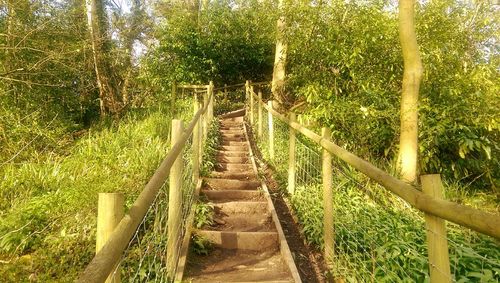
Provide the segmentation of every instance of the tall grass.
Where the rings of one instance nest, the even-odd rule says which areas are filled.
[[[0,168],[2,179],[0,186],[0,275],[1,281],[14,282],[30,279],[43,281],[73,281],[76,275],[93,256],[95,247],[96,209],[98,192],[121,192],[125,193],[127,208],[132,203],[168,151],[169,147],[171,116],[160,107],[153,109],[132,111],[119,121],[101,123],[90,128],[81,139],[74,144],[65,156],[48,154],[39,162],[30,161],[19,164],[7,164]],[[188,121],[192,115],[191,101],[178,102],[184,120]]]

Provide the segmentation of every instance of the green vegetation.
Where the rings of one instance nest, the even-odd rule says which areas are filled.
[[[207,178],[213,170],[216,163],[216,157],[218,148],[219,149],[221,142],[221,138],[219,132],[220,122],[216,119],[214,119],[209,126],[202,152],[204,153],[202,158],[203,162],[201,165],[200,175]]]
[[[410,282],[426,282],[428,278],[428,266],[425,230],[422,215],[410,209],[394,197],[387,196],[383,189],[374,185],[363,188],[344,176],[337,176],[335,180],[336,187],[334,196],[335,242],[336,264],[333,271],[334,275],[343,277],[349,282],[356,282],[368,278],[375,278],[375,282],[391,282],[398,281],[402,278],[408,278]],[[500,279],[500,252],[495,241],[490,238],[449,225],[450,260],[453,274],[457,282],[495,282]],[[307,241],[318,247],[322,247],[323,212],[322,207],[322,185],[311,185],[298,187],[295,194],[291,198],[291,203],[302,225]],[[363,190],[368,190],[372,193],[371,197],[365,194]]]
[[[94,10],[90,11],[83,1],[0,0],[0,278],[6,282],[33,281],[72,281],[93,255],[97,192],[125,192],[128,207],[168,151],[172,107],[187,121],[192,115],[192,103],[179,91],[174,102],[171,90],[174,84],[206,84],[213,79],[216,88],[246,81],[269,81],[273,72],[273,62],[276,39],[277,1],[183,1],[172,3],[158,0],[118,1],[88,0]],[[403,63],[399,39],[396,1],[339,1],[285,3],[283,38],[288,46],[284,100],[279,107],[282,112],[293,110],[312,129],[318,132],[321,125],[330,127],[336,143],[394,174],[400,129],[399,112]],[[445,178],[447,199],[497,212],[500,199],[500,124],[498,118],[500,84],[499,7],[483,1],[419,1],[416,5],[416,31],[424,68],[419,105],[419,165],[421,173],[441,173]],[[372,254],[379,255],[380,248],[391,252],[394,257],[387,261],[414,275],[417,280],[426,280],[421,216],[369,185],[384,205],[371,203],[350,181],[337,176],[340,185],[336,199],[339,219],[350,225],[347,229],[338,228],[338,245],[344,253],[370,254],[370,261],[356,261],[353,270],[367,268],[380,280],[392,278],[390,273],[373,268]],[[454,227],[451,231],[453,271],[457,280],[498,281],[499,267],[477,258],[477,253],[498,260],[498,246],[487,239]],[[316,181],[301,186],[291,200],[310,243],[321,247],[320,196]],[[285,188],[288,131],[284,125],[276,123],[276,178]],[[243,107],[244,92],[216,93],[216,115]],[[219,140],[216,135],[218,124],[213,122],[206,142],[202,175],[206,176],[213,168]],[[305,162],[305,150],[297,166],[319,166],[313,162]],[[266,158],[266,139],[260,145]],[[362,180],[360,176],[351,172],[351,178]]]
[[[20,164],[7,164],[0,168],[3,179],[0,185],[1,200],[0,229],[0,258],[10,263],[0,265],[0,276],[8,281],[18,281],[28,274],[32,274],[41,281],[60,280],[65,277],[69,282],[94,254],[95,240],[97,196],[99,192],[124,192],[129,207],[169,150],[170,120],[161,107],[156,109],[131,111],[119,121],[104,121],[92,127],[63,155],[50,154],[33,161]],[[191,101],[181,102],[181,109],[191,109]]]

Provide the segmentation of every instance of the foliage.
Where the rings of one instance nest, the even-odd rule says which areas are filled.
[[[259,81],[269,77],[272,72],[274,35],[274,24],[273,3],[253,0],[249,1],[223,1],[211,1],[209,8],[201,12],[199,18],[187,17],[185,7],[176,5],[162,6],[158,9],[160,23],[155,33],[158,44],[153,47],[144,62],[144,76],[151,86],[164,90],[169,90],[172,81],[191,83],[206,83],[210,80],[214,81],[216,86],[220,86],[225,83],[229,84],[238,83],[248,79]]]
[[[193,252],[199,255],[208,255],[213,248],[213,244],[209,240],[202,236],[195,234],[192,237],[192,243],[191,248]]]
[[[211,203],[206,203],[206,199],[202,201],[198,201],[196,205],[195,211],[194,226],[196,229],[200,229],[205,226],[209,226],[213,224],[214,211],[214,207]],[[191,244],[192,242],[191,248],[194,253],[201,255],[208,255],[212,248],[212,243],[207,239],[195,233],[192,236]]]
[[[291,7],[288,12],[289,24],[286,34],[289,42],[288,81],[288,91],[295,95],[293,103],[304,101],[308,104],[301,111],[322,125],[330,125],[336,141],[363,157],[393,160],[397,151],[399,127],[399,102],[403,64],[398,36],[397,15],[392,1],[350,2],[334,1],[324,5]],[[475,180],[475,186],[496,188],[499,177],[499,129],[496,117],[498,113],[499,73],[499,50],[497,45],[499,16],[498,8],[484,3],[473,4],[448,0],[420,3],[417,10],[417,34],[425,70],[421,91],[420,116],[420,165],[422,173],[444,173],[448,177],[470,182]]]
[[[373,278],[377,281],[391,282],[410,277],[415,282],[423,282],[428,280],[428,266],[425,229],[421,215],[399,204],[397,200],[389,198],[373,185],[365,189],[376,193],[376,198],[392,204],[388,206],[376,202],[361,191],[356,184],[337,176],[336,183],[341,185],[336,188],[333,201],[334,205],[335,233],[335,252],[337,256],[337,265],[333,268],[336,274],[344,277],[348,281]],[[455,279],[460,282],[493,282],[500,278],[500,264],[497,259],[500,255],[496,243],[491,239],[458,227],[449,227],[450,259],[453,274]],[[298,187],[295,194],[291,198],[292,206],[297,214],[307,241],[321,249],[323,244],[323,228],[322,189],[321,184],[316,186]]]
[[[199,201],[196,204],[195,210],[194,227],[198,229],[199,229],[205,226],[209,226],[213,224],[214,209],[213,205],[205,202]]]
[[[219,131],[220,125],[219,121],[215,118],[211,123],[209,127],[203,148],[203,162],[201,165],[200,175],[204,177],[209,176],[213,169],[216,163],[216,159],[217,151],[221,144],[221,139]]]
[[[69,149],[67,156],[49,155],[38,161],[28,162],[20,164],[7,164],[0,168],[3,177],[0,186],[0,236],[0,257],[4,260],[9,260],[10,264],[0,266],[1,277],[8,281],[17,281],[28,272],[42,281],[50,281],[65,277],[70,281],[92,257],[95,247],[95,210],[98,192],[124,192],[126,196],[126,203],[130,205],[166,154],[169,147],[170,121],[161,109],[156,110],[140,110],[132,111],[119,121],[104,121],[90,128],[79,141]],[[180,110],[186,113],[190,113],[192,103],[179,101]],[[30,268],[24,268],[26,262],[30,263]]]
[[[229,90],[225,95],[223,91],[216,93],[216,100],[217,106],[214,110],[214,115],[218,115],[245,108],[244,102],[245,94],[244,90],[240,89],[237,89],[233,91]]]

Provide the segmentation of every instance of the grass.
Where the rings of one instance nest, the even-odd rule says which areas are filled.
[[[3,282],[19,282],[29,280],[71,282],[94,255],[95,241],[97,198],[99,192],[123,192],[126,197],[126,205],[129,207],[169,150],[170,119],[162,108],[132,111],[118,122],[104,122],[90,128],[84,136],[75,142],[65,155],[49,154],[36,161],[28,161],[18,164],[7,164],[0,168],[3,177],[0,187],[0,276]],[[179,102],[181,108],[191,110],[190,101]],[[192,111],[182,111],[190,116]],[[191,117],[182,117],[187,121]]]

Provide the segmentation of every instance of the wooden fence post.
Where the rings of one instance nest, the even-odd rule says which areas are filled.
[[[326,149],[322,149],[322,169],[323,191],[323,200],[324,214],[323,218],[324,236],[324,240],[325,246],[324,255],[327,265],[331,265],[333,263],[334,251],[334,245],[333,200],[332,175],[332,158],[330,153]],[[322,138],[326,140],[330,141],[331,132],[330,132],[329,128],[323,127],[322,130]]]
[[[124,197],[123,193],[99,193],[98,204],[98,217],[97,222],[96,245],[96,253],[99,252],[104,245],[115,228],[124,216]],[[121,281],[119,268],[116,266],[115,272],[110,274],[105,283],[118,283]]]
[[[200,115],[199,126],[198,128],[199,136],[198,154],[199,158],[199,167],[202,163],[203,157],[203,148],[204,140],[203,131],[204,115]],[[200,109],[204,108],[203,107],[203,104],[200,102],[198,102],[199,108]]]
[[[207,136],[208,130],[208,124],[209,126],[208,117],[208,107],[207,109],[203,115],[203,121],[202,125],[203,129],[203,140],[205,140]],[[209,104],[208,103],[209,92],[209,88],[207,85],[207,90],[204,94],[203,92],[203,107],[204,107]]]
[[[208,110],[207,110],[209,114],[208,115],[209,118],[208,121],[210,123],[212,122],[214,115],[214,99],[215,101],[214,94],[214,86],[213,81],[210,81],[209,86],[209,98],[210,96],[209,103]]]
[[[257,104],[258,110],[258,129],[257,134],[258,132],[258,138],[260,138],[262,137],[263,129],[263,118],[262,94],[261,90],[259,89],[258,93],[258,97],[259,99]]]
[[[273,160],[274,158],[275,153],[274,150],[274,133],[273,120],[273,116],[271,112],[269,111],[268,110],[268,114],[269,140],[269,149],[270,159]],[[273,101],[271,100],[267,102],[270,109],[273,109]]]
[[[250,99],[250,125],[253,126],[254,122],[254,90],[253,86],[250,86],[250,93],[249,91]]]
[[[288,171],[288,193],[293,196],[295,189],[295,168],[296,158],[295,151],[296,135],[296,131],[291,127],[289,127],[289,150]],[[296,121],[296,117],[295,113],[291,112],[289,115],[290,122],[294,122]]]
[[[168,222],[167,224],[168,228],[167,251],[167,275],[170,279],[174,277],[177,262],[177,258],[176,254],[178,250],[178,246],[181,241],[180,237],[181,233],[181,227],[182,195],[182,173],[183,165],[182,152],[175,160],[170,170],[169,183]],[[173,119],[172,122],[172,126],[171,143],[173,147],[180,139],[183,133],[183,124],[182,120]]]
[[[177,85],[176,81],[174,81],[172,82],[171,99],[171,111],[172,117],[175,117],[176,113],[176,103],[177,89]]]
[[[193,181],[196,185],[196,183],[199,177],[200,163],[200,157],[199,159],[200,151],[200,135],[201,119],[199,119],[196,123],[194,129],[193,128],[192,145],[192,151],[193,157],[192,155],[193,161],[192,169],[193,175]],[[195,94],[193,106],[195,116],[199,109],[199,105],[197,97],[197,95]]]
[[[245,85],[245,102],[247,102],[249,98],[249,93],[250,81],[248,80],[246,80]]]
[[[448,246],[447,235],[445,221],[438,217],[425,213],[426,231],[428,248],[430,279],[431,282],[451,282],[452,280],[450,268]],[[431,196],[437,199],[442,199],[444,198],[442,181],[439,174],[421,175],[421,181],[423,193]]]

